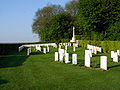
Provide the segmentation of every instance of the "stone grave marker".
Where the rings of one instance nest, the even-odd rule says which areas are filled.
[[[55,61],[58,61],[58,52],[55,52]]]
[[[72,54],[72,64],[77,64],[77,54]]]
[[[67,44],[65,47],[65,50],[67,50]]]
[[[101,58],[100,63],[100,68],[104,70],[107,70],[107,56],[101,56],[100,60]]]
[[[115,57],[114,56],[114,51],[111,51],[111,58]]]
[[[115,52],[113,58],[113,62],[118,62],[118,56],[117,52]]]
[[[49,52],[49,46],[47,46],[47,52]]]
[[[117,50],[117,53],[119,57],[120,55],[120,50]]]
[[[73,46],[73,50],[75,53],[76,48],[75,50],[75,46]]]
[[[65,53],[65,63],[67,63],[65,64],[70,63],[69,58],[69,53]]]
[[[61,51],[59,54],[59,61],[62,62],[63,62],[63,53]]]
[[[90,59],[91,51],[89,50],[85,50],[85,65],[86,67],[90,67]]]
[[[43,48],[43,53],[46,54],[46,48]]]

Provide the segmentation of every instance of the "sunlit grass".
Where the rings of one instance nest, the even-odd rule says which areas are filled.
[[[78,63],[77,65],[67,64],[56,62],[54,60],[54,52],[59,50],[55,48],[50,47],[50,52],[46,54],[41,53],[43,52],[35,51],[33,47],[32,50],[32,52],[30,56],[26,56],[26,50],[21,51],[23,52],[12,54],[13,55],[0,56],[0,65],[2,65],[0,68],[0,90],[46,90],[71,90],[116,90],[116,89],[119,90],[120,88],[120,81],[119,77],[120,73],[120,63],[116,63],[112,62],[112,59],[110,59],[110,55],[108,54],[104,54],[98,53],[100,54],[94,55],[91,59],[91,67],[98,68],[100,67],[100,56],[102,55],[106,55],[108,58],[108,71],[99,70],[95,69],[89,69],[84,67],[84,57],[85,49],[80,47],[78,48],[76,48],[76,52],[73,52],[72,47],[68,47],[68,51],[70,55],[70,60],[72,60],[72,54],[75,53],[78,55]]]

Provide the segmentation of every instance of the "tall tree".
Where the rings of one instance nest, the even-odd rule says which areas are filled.
[[[70,15],[76,17],[77,13],[77,10],[78,0],[73,0],[71,1],[67,3],[66,2],[65,8],[66,12],[68,12],[70,14],[72,14]]]
[[[73,26],[72,22],[72,18],[70,14],[62,13],[63,14],[59,14],[52,18],[51,23],[49,34],[50,37],[49,38],[54,41],[56,42],[60,42],[60,40],[65,39],[70,39],[72,36],[72,24]]]
[[[98,33],[97,37],[99,40],[100,36],[102,36],[101,41],[102,40],[107,38],[107,30],[109,29],[110,25],[112,25],[117,21],[120,19],[120,0],[79,0],[78,9],[78,18],[77,16],[78,24],[82,34],[89,36],[89,39],[95,39],[97,38],[92,38],[93,34],[97,34]],[[102,33],[103,35],[101,35]],[[104,38],[103,36],[104,35]]]
[[[52,17],[60,13],[64,12],[64,9],[59,5],[51,5],[47,6],[41,9],[38,9],[38,11],[36,13],[32,27],[33,34],[34,33],[40,34],[39,35],[39,36],[42,41],[46,41],[46,36],[48,35],[45,34],[47,31],[50,24],[51,23],[49,23]]]

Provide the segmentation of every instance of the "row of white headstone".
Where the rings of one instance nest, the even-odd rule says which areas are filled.
[[[75,53],[76,49],[76,46],[73,46],[73,50]],[[65,45],[65,50],[67,50],[68,45]],[[59,45],[59,49],[61,49],[61,45]],[[78,46],[77,45],[77,47],[78,47]]]
[[[117,52],[111,51],[111,58],[113,58],[113,62],[119,62],[118,57],[120,54],[120,50],[117,50]]]
[[[18,50],[19,52],[23,50],[24,47],[28,48],[33,47],[39,46],[38,47],[44,46],[48,46],[46,47],[51,46],[53,46],[51,47],[57,48],[57,44],[53,43],[48,43],[46,44],[35,44],[23,45],[19,47],[18,46]],[[40,50],[40,49],[39,48],[39,50]]]
[[[71,46],[73,45],[69,42],[67,43],[61,43],[58,45],[65,46]],[[78,47],[78,43],[73,43],[74,48],[75,47]]]
[[[66,46],[72,46],[70,42],[66,43],[59,43],[59,45],[64,46],[68,45]]]
[[[92,56],[92,50],[85,50],[85,65],[86,67],[90,67],[90,59]],[[100,59],[100,68],[104,70],[107,70],[107,56],[101,56]]]
[[[43,52],[45,55],[48,51],[49,53],[49,46],[46,47],[48,48],[43,48]],[[38,51],[42,51],[41,47],[40,46],[36,46],[36,50]]]
[[[100,53],[102,52],[101,47],[99,47],[87,44],[87,48],[90,50],[92,50],[92,53],[97,54],[97,52],[101,52]]]
[[[64,53],[61,51],[60,53],[56,52],[55,53],[55,61],[63,62],[63,57],[65,60],[66,65],[67,64],[70,63],[69,58],[69,53]],[[77,54],[72,54],[72,64],[77,64]]]

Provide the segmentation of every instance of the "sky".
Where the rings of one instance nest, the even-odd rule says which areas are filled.
[[[67,2],[72,1],[70,0],[0,0],[0,43],[11,43],[28,42],[38,42],[39,40],[38,36],[37,34],[33,34],[32,31],[32,26],[33,20],[35,16],[35,12],[39,9],[41,9],[47,5],[48,4],[55,4],[59,5],[58,4],[64,7]]]

